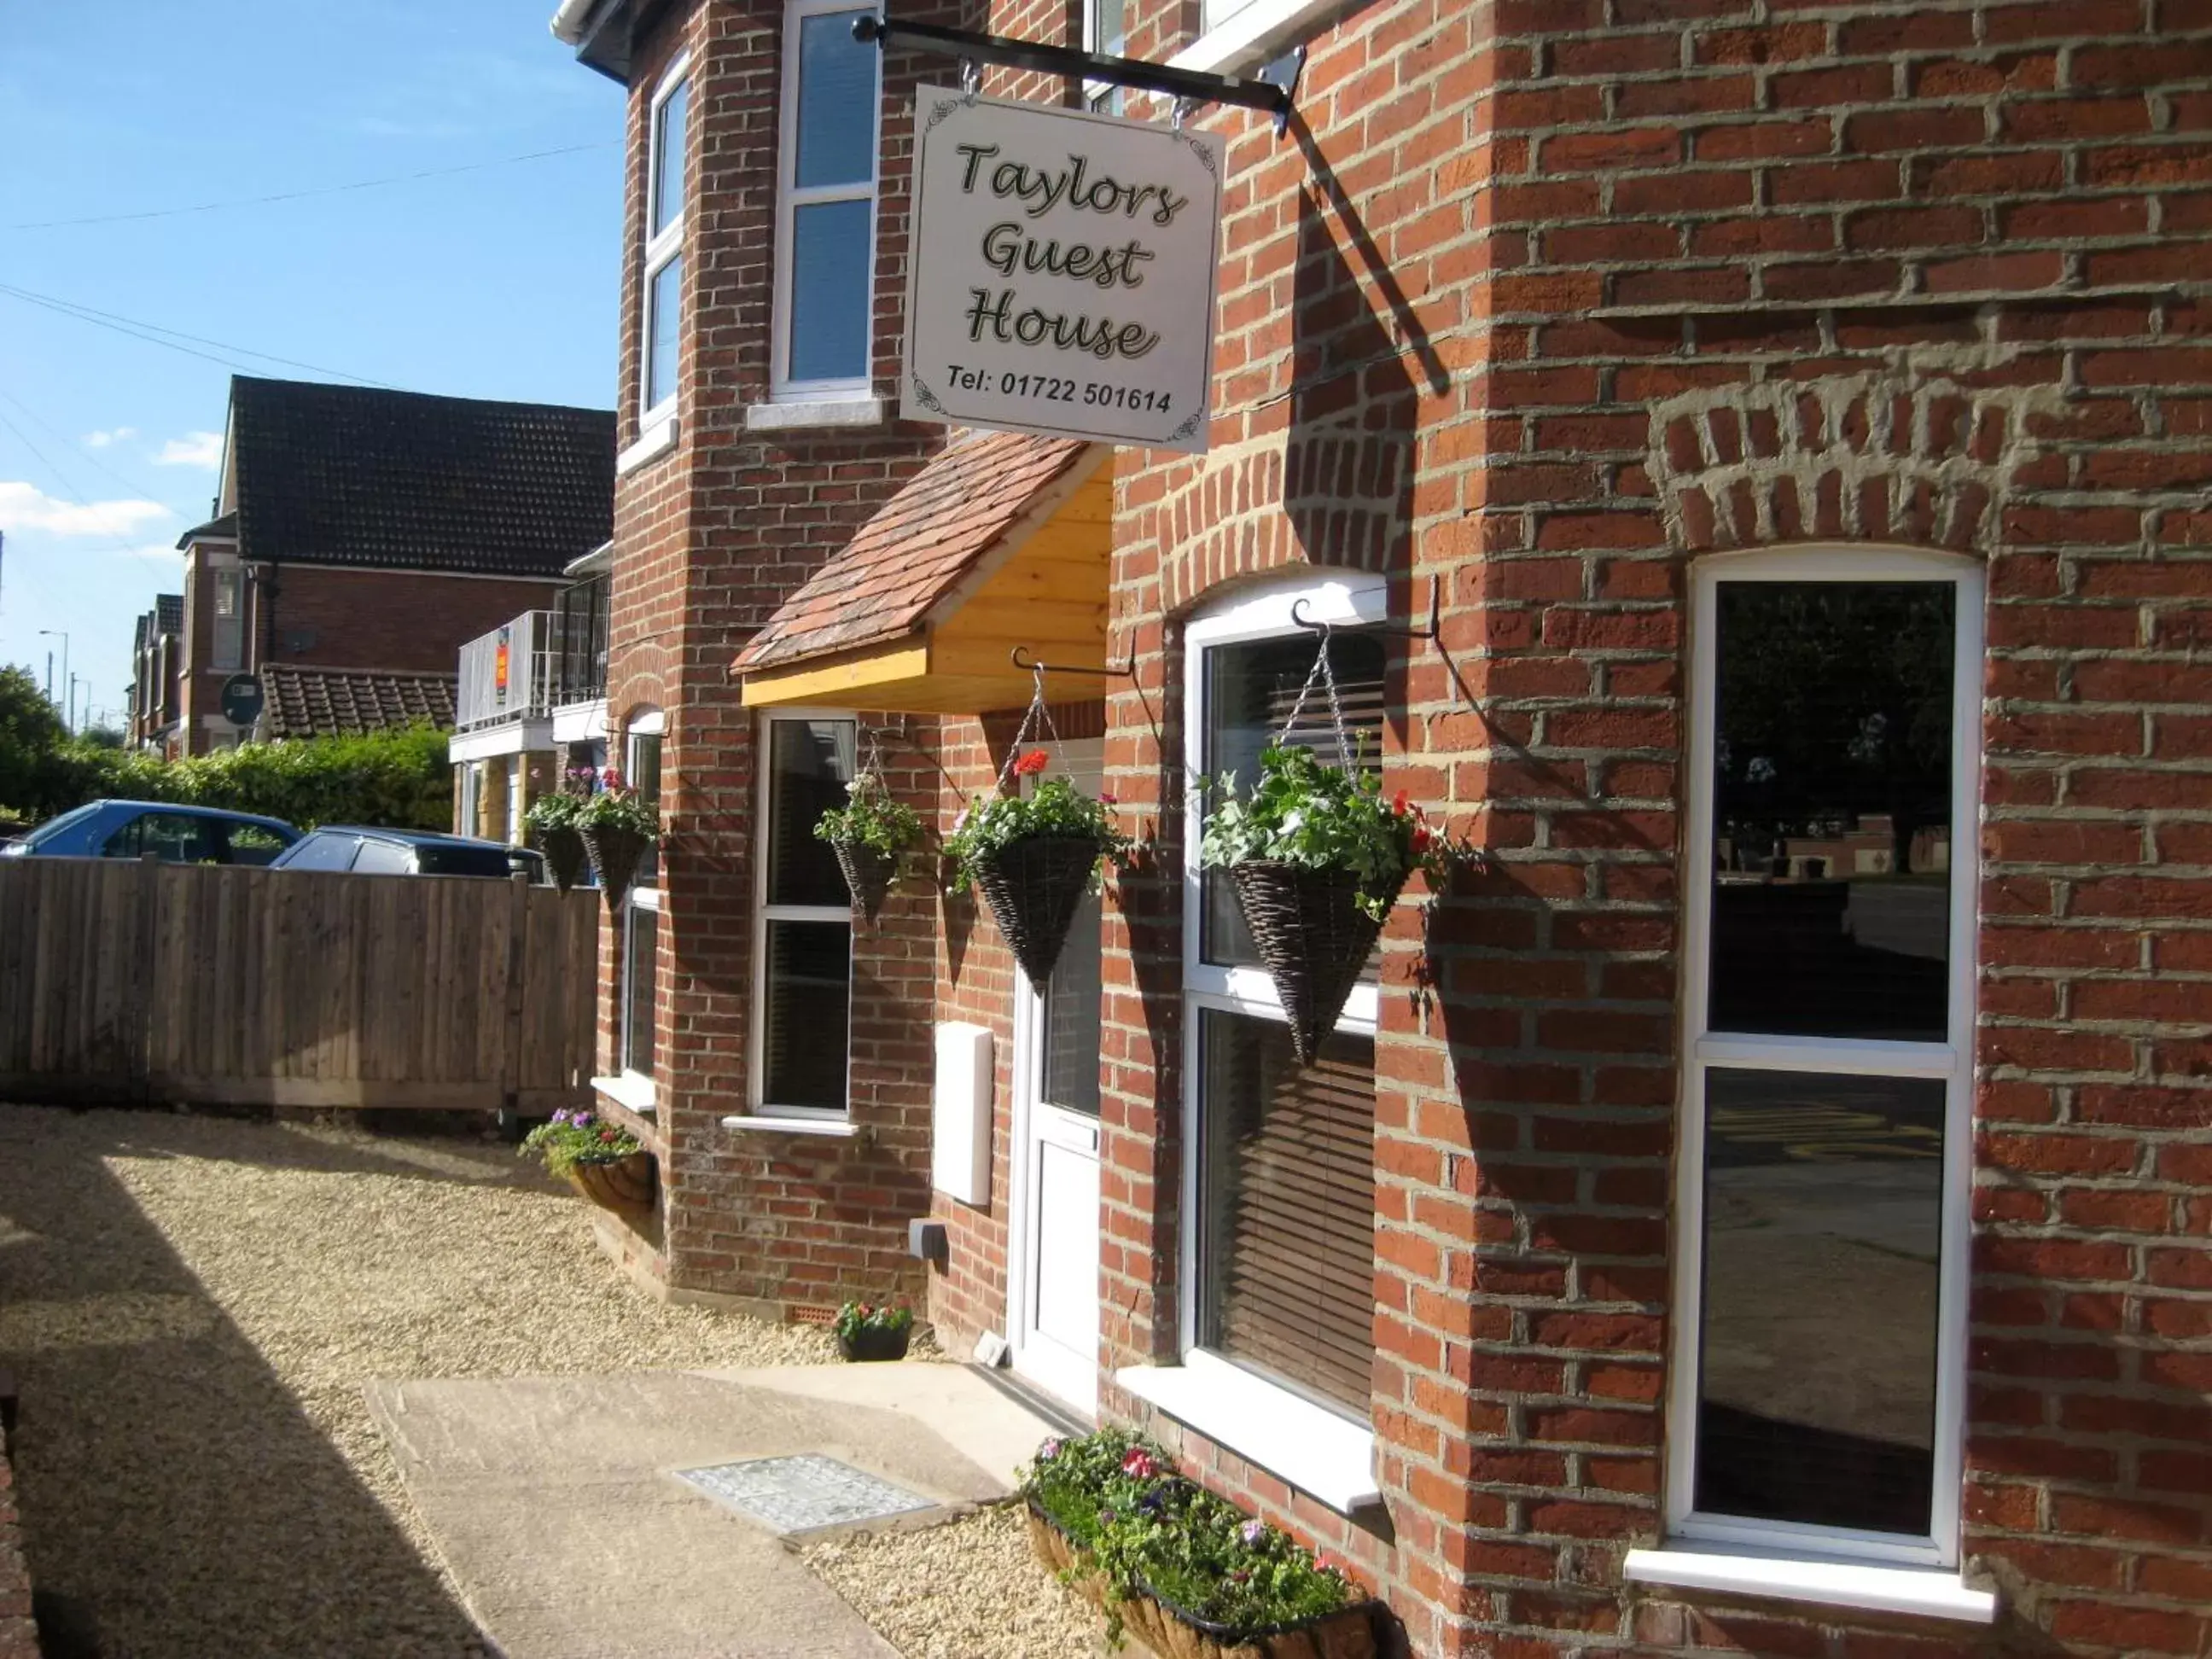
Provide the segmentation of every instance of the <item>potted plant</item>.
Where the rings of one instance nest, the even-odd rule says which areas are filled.
[[[580,801],[574,820],[602,888],[610,913],[617,911],[647,850],[659,842],[660,827],[658,808],[625,785],[619,773],[611,769],[602,774],[600,790]]]
[[[848,1362],[873,1362],[902,1360],[908,1352],[914,1322],[912,1309],[903,1304],[872,1304],[848,1300],[839,1310],[833,1328],[841,1354]]]
[[[588,1108],[556,1109],[550,1121],[532,1130],[518,1150],[520,1154],[538,1153],[549,1174],[566,1179],[584,1198],[610,1211],[635,1214],[650,1212],[654,1202],[655,1171],[653,1159],[633,1134],[619,1126],[600,1119]]]
[[[978,887],[1034,988],[1043,992],[1077,911],[1106,857],[1121,855],[1129,843],[1112,825],[1112,797],[1092,798],[1078,791],[1066,778],[1042,779],[1030,793],[975,799],[959,817],[945,848],[953,862],[953,890]],[[1033,750],[1021,755],[1008,769],[1014,777],[1039,777],[1050,763],[1045,750]]]
[[[582,795],[564,789],[539,796],[532,802],[524,817],[532,840],[542,854],[560,892],[570,892],[581,878],[588,858],[586,845],[576,826],[576,817],[584,803]]]
[[[1046,1440],[1022,1480],[1033,1547],[1040,1559],[1106,1613],[1111,1640],[1132,1626],[1154,1652],[1176,1659],[1371,1659],[1376,1651],[1373,1601],[1285,1534],[1181,1476],[1160,1447],[1110,1427],[1082,1437]]]
[[[1363,769],[1325,764],[1309,750],[1275,744],[1261,752],[1259,777],[1249,799],[1239,797],[1232,774],[1210,786],[1218,802],[1206,819],[1200,850],[1205,866],[1227,868],[1243,916],[1283,1001],[1298,1060],[1310,1066],[1334,1024],[1399,894],[1417,868],[1440,885],[1453,866],[1479,856],[1433,829],[1402,792],[1386,801],[1377,775]]]
[[[924,827],[917,811],[894,798],[879,774],[870,769],[847,784],[848,805],[825,811],[814,827],[814,836],[830,843],[848,885],[855,908],[872,921],[906,854],[921,842]]]

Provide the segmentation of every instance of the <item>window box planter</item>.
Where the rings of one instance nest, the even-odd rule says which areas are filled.
[[[650,1213],[654,1205],[656,1188],[656,1167],[652,1153],[641,1151],[615,1160],[595,1162],[577,1161],[566,1170],[567,1179],[580,1195],[599,1206],[620,1214],[634,1216]]]
[[[836,1340],[842,1356],[848,1362],[863,1363],[898,1361],[903,1358],[908,1351],[912,1332],[910,1327],[895,1330],[864,1327],[849,1336],[840,1334]]]
[[[1375,1614],[1380,1604],[1370,1599],[1305,1620],[1264,1628],[1238,1629],[1206,1620],[1189,1613],[1143,1585],[1120,1603],[1120,1618],[1161,1659],[1376,1659]],[[1107,1610],[1107,1584],[1087,1555],[1033,1499],[1026,1507],[1032,1550],[1038,1560],[1103,1612]]]

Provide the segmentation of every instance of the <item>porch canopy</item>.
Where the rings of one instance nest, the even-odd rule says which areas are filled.
[[[1034,659],[1076,668],[1105,667],[1111,519],[1110,446],[994,431],[958,436],[861,527],[854,539],[790,597],[735,659],[747,707],[814,704],[919,713],[975,713],[1025,704],[1033,691],[1030,673],[1012,665],[1012,652],[1024,647]]]

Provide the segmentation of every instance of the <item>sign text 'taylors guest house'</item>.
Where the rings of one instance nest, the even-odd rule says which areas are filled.
[[[1224,141],[1216,137],[1070,109],[995,100],[927,86],[917,96],[919,140],[902,414],[907,417],[1193,452],[1206,449]]]

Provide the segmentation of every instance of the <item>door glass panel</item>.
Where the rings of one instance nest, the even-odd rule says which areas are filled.
[[[1929,1534],[1931,1510],[1946,1084],[1942,1080],[1716,1069],[1707,1072],[1703,1297],[1695,1506],[1710,1513],[1917,1535]]]
[[[865,198],[797,206],[793,214],[793,255],[788,379],[795,382],[863,380],[869,374],[870,362],[872,200]]]
[[[854,775],[856,726],[851,720],[793,720],[770,721],[767,900],[769,905],[850,907],[850,893],[830,845],[813,836],[814,826],[826,810],[848,805],[847,785]]]
[[[1948,1036],[1955,589],[1951,583],[1722,583],[1718,585],[1714,795],[1715,849],[1710,1029],[1731,1032],[1942,1041]]]
[[[846,1054],[851,973],[850,929],[847,923],[769,921],[766,923],[768,978],[763,1032],[763,1106],[844,1110],[846,1107]]]
[[[1095,1117],[1100,1111],[1101,999],[1102,995],[1101,896],[1087,895],[1077,914],[1042,1000],[1042,1099],[1053,1105]]]
[[[1211,647],[1206,653],[1206,718],[1203,769],[1208,780],[1233,773],[1238,792],[1248,794],[1257,778],[1260,756],[1284,726],[1314,665],[1319,636],[1303,632],[1294,636]],[[1331,663],[1357,763],[1367,770],[1380,771],[1384,710],[1386,647],[1380,636],[1340,631],[1333,635]],[[1216,965],[1258,966],[1261,960],[1245,927],[1225,872],[1214,868],[1205,872],[1202,959]],[[1296,727],[1284,736],[1286,745],[1310,749],[1328,764],[1339,764],[1340,755],[1326,696],[1318,688],[1306,701]],[[1371,981],[1379,971],[1379,945],[1363,977]]]

